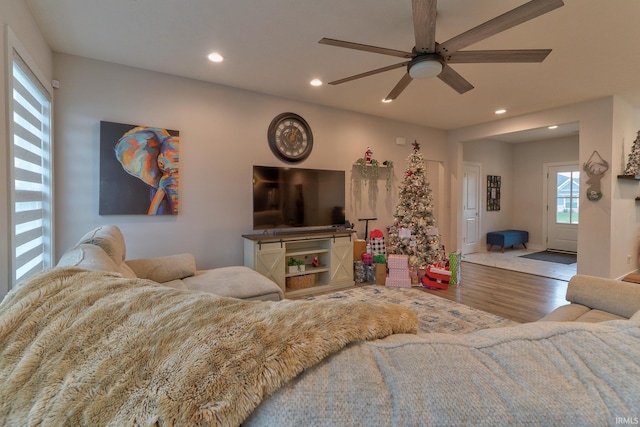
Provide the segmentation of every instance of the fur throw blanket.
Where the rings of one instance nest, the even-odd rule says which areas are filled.
[[[399,305],[329,301],[294,301],[264,302],[248,301],[168,288],[147,280],[123,278],[116,274],[86,271],[73,268],[57,268],[35,276],[10,291],[0,306],[0,425],[238,425],[268,396],[298,374],[354,341],[378,339],[394,333],[416,333],[418,323],[415,314]]]

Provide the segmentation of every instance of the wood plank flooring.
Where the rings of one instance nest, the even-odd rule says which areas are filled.
[[[461,284],[457,286],[450,285],[448,290],[430,290],[423,288],[417,288],[423,291],[485,311],[519,322],[527,322],[536,321],[560,305],[568,304],[565,298],[568,283],[565,281],[475,264],[462,262],[461,269]]]

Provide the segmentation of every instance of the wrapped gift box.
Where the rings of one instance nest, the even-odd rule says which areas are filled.
[[[356,283],[362,283],[366,281],[366,275],[364,263],[361,261],[355,261],[354,264],[354,279]]]
[[[448,284],[444,282],[441,282],[429,279],[429,278],[426,274],[421,280],[421,285],[429,289],[435,290],[439,289],[443,290],[447,290],[448,288]]]
[[[389,268],[389,277],[394,278],[410,278],[408,269]]]
[[[386,281],[387,271],[387,265],[385,264],[379,263],[377,264],[376,265],[376,285],[380,285],[384,286]]]
[[[389,271],[389,276],[386,281],[386,286],[399,287],[411,287],[411,281],[407,255],[393,254],[388,256],[387,263]]]
[[[372,253],[386,255],[386,250],[385,241],[384,237],[377,237],[375,238],[370,238],[369,242],[371,247]]]
[[[389,268],[396,268],[401,269],[405,268],[408,270],[408,255],[392,254],[388,256],[388,258],[387,263]]]
[[[461,270],[460,272],[461,262],[461,252],[458,251],[450,253],[449,258],[449,265],[451,272],[451,277],[448,283],[455,285],[460,285],[460,278]]]
[[[362,255],[362,254],[366,252],[366,244],[365,240],[357,239],[359,240],[354,241],[353,252],[353,259],[356,260],[360,260]]]
[[[373,255],[371,254],[364,253],[360,256],[362,257],[362,262],[367,265],[369,265],[373,264]]]
[[[411,280],[407,274],[407,277],[403,278],[395,278],[387,277],[385,282],[385,286],[392,287],[411,288]]]
[[[363,266],[365,267],[365,273],[366,281],[371,283],[375,283],[376,281],[376,270],[375,265],[371,264]]]
[[[451,271],[443,267],[434,265],[430,265],[426,271],[426,276],[433,281],[444,282],[448,283],[451,277]]]

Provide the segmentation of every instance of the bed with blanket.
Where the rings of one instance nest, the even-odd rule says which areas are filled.
[[[0,425],[229,425],[266,426],[361,425],[380,426],[419,425],[617,425],[623,420],[637,420],[640,415],[640,316],[597,324],[544,322],[491,329],[460,335],[436,333],[416,336],[417,318],[411,310],[394,304],[335,301],[247,301],[166,287],[148,280],[124,278],[119,274],[58,267],[35,276],[10,291],[0,304]]]

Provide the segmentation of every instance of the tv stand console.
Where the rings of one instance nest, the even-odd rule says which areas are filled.
[[[351,231],[336,231],[321,232],[315,231],[307,233],[303,231],[293,234],[289,233],[281,235],[267,234],[251,234],[243,235],[244,241],[244,265],[253,269],[278,284],[288,298],[346,288],[354,285],[353,272],[353,235]],[[309,274],[316,274],[315,285],[302,289],[287,289],[287,278]],[[291,258],[305,261],[304,271],[288,272],[287,261]],[[317,267],[311,264],[313,257],[317,257],[319,262]]]
[[[298,235],[305,234],[303,235],[312,234],[316,235],[321,234],[333,233],[340,230],[334,227],[322,227],[320,228],[312,228],[306,229],[301,233],[300,229],[295,230],[289,229],[274,229],[272,232],[272,236],[277,237],[283,236]]]

